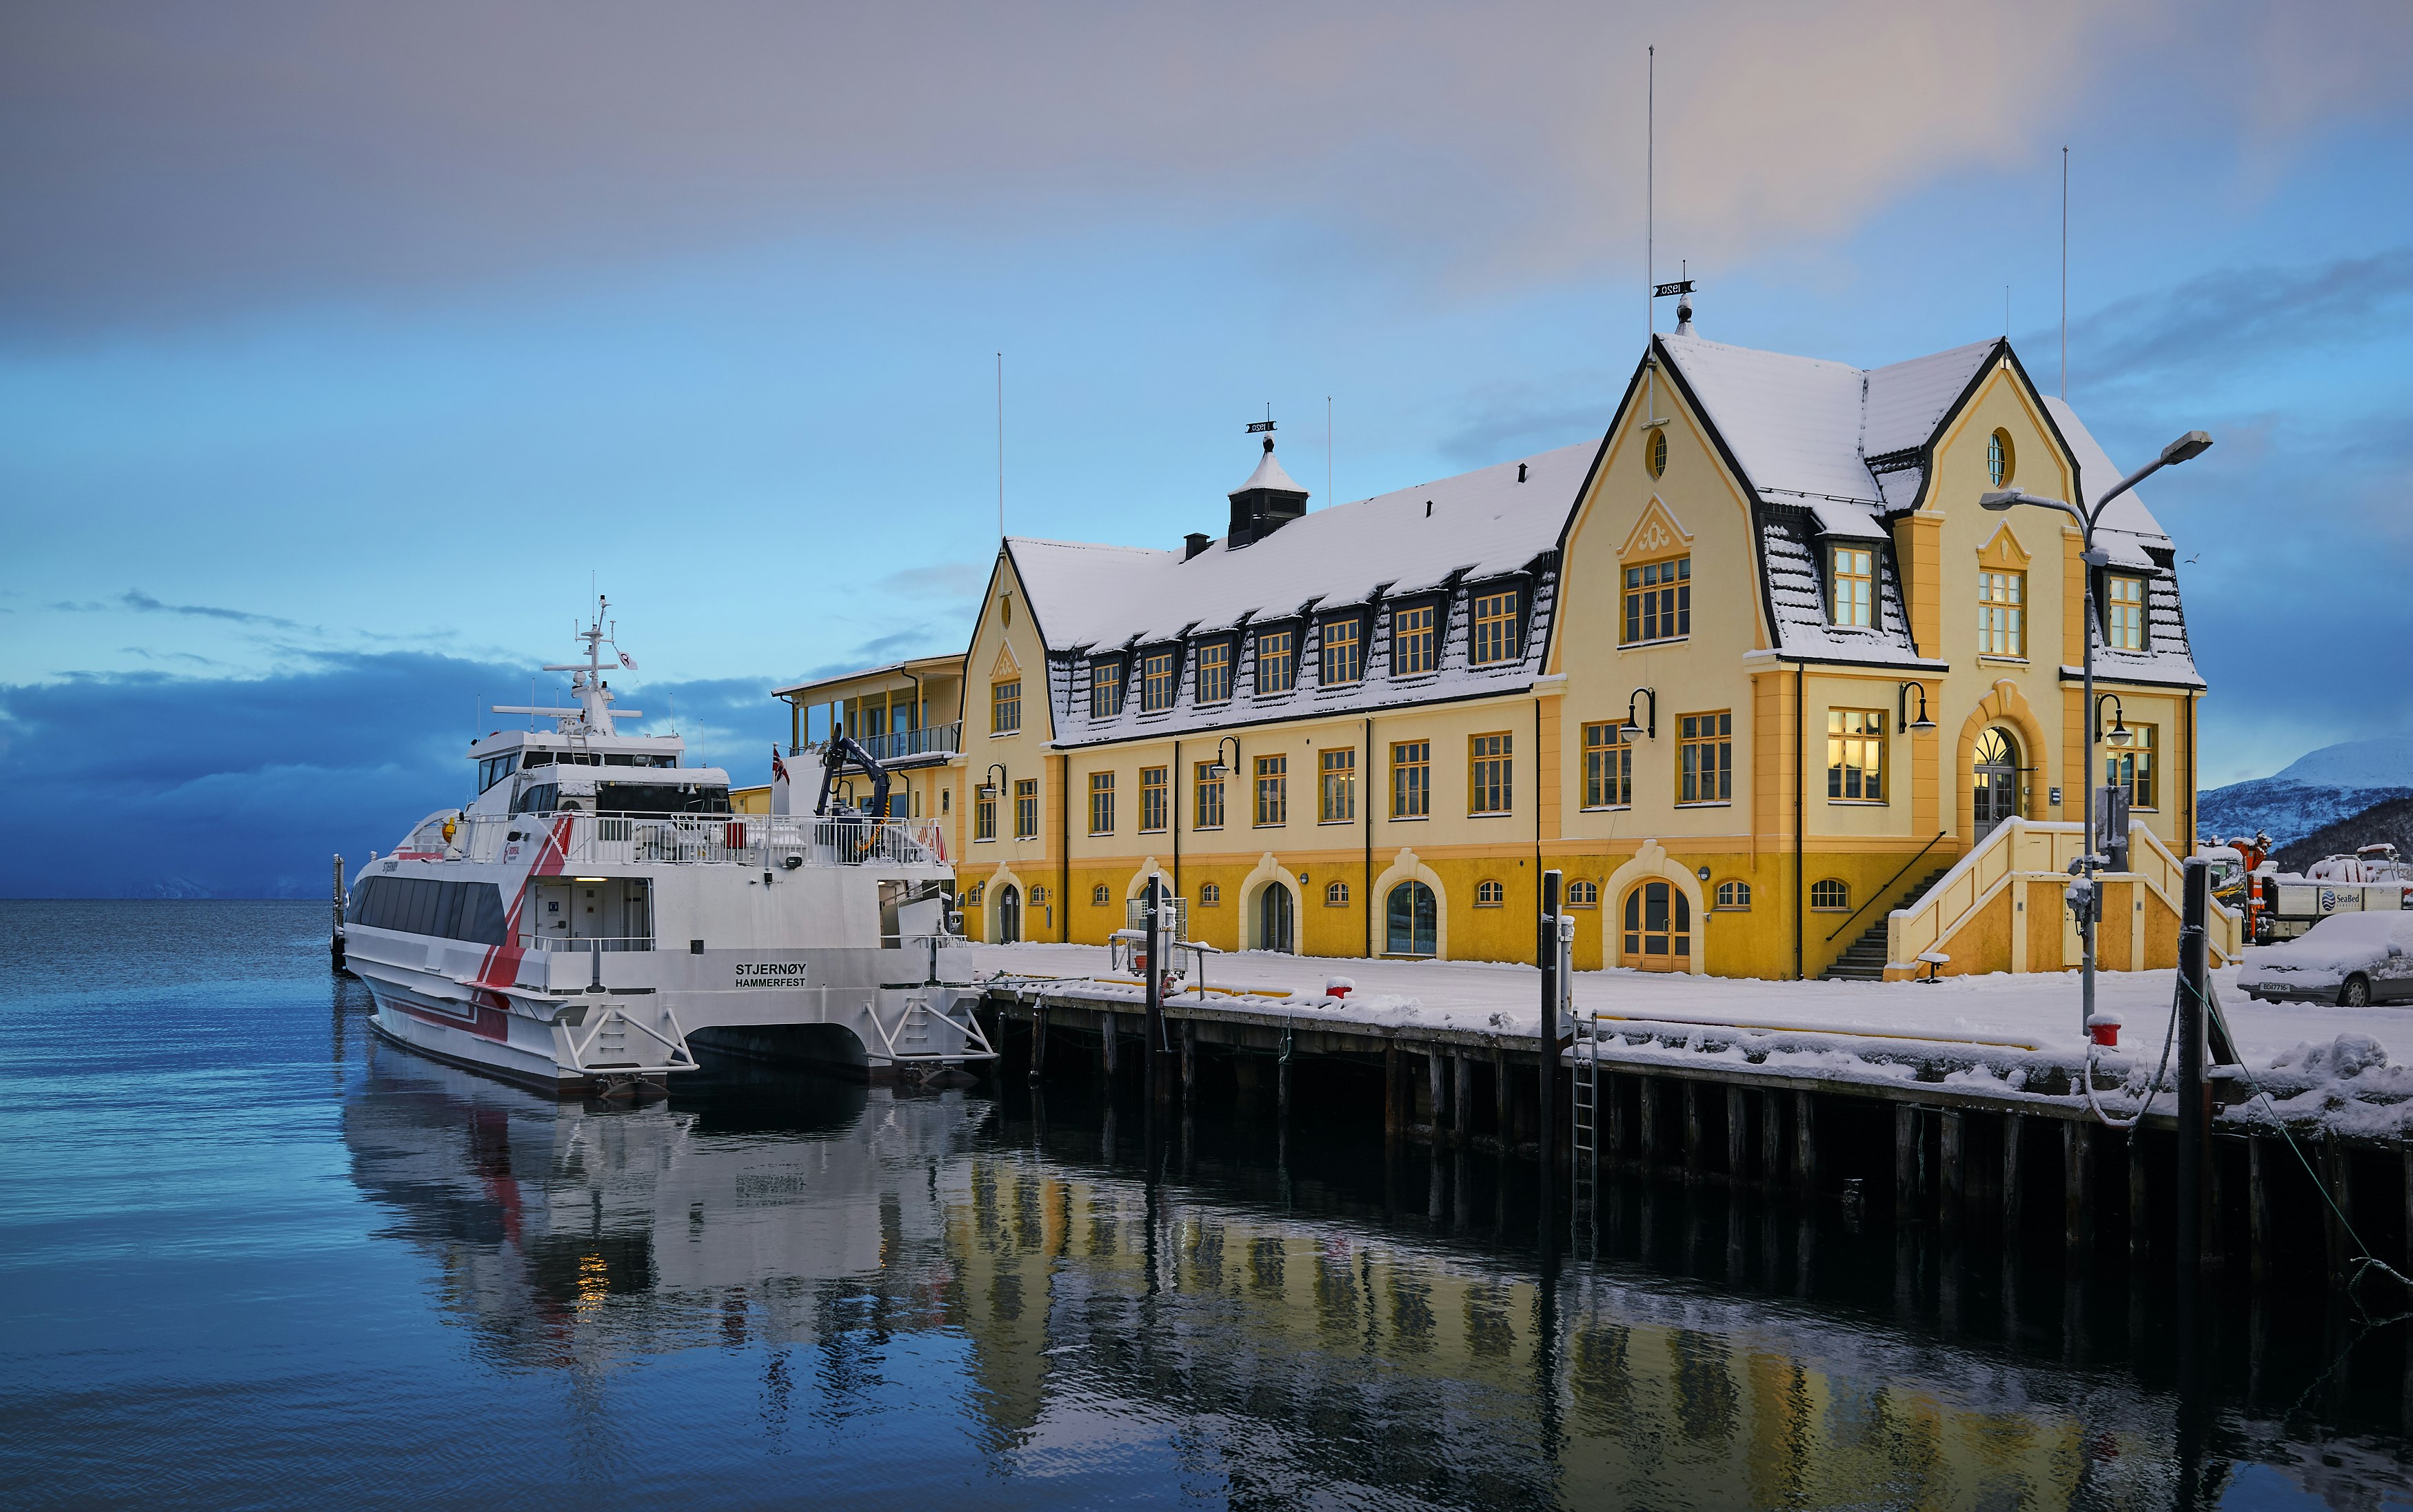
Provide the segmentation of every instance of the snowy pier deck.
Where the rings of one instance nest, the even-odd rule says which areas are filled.
[[[2105,1125],[2088,1104],[2075,972],[1948,978],[1937,983],[1762,982],[1611,971],[1576,975],[1577,1045],[1560,1059],[1555,1136],[1562,1165],[1580,1158],[1571,1108],[1596,1055],[1599,1094],[1591,1149],[1604,1167],[1889,1205],[1898,1220],[1998,1223],[2005,1235],[2046,1224],[2083,1247],[2104,1223],[2123,1232],[2133,1255],[2154,1247],[2173,1212],[2174,1095],[2163,1091],[2136,1136]],[[1405,1145],[1529,1159],[1539,1153],[1539,981],[1534,968],[1510,965],[1329,959],[1255,954],[1209,956],[1203,990],[1194,979],[1164,1005],[1178,1097],[1274,1094],[1273,1115],[1288,1128],[1296,1076],[1322,1116],[1378,1115],[1390,1157]],[[2342,1278],[2359,1243],[2413,1273],[2413,1010],[2257,1004],[2237,992],[2233,968],[2213,978],[2227,1022],[2256,1092],[2217,1109],[2207,1176],[2207,1253],[2245,1255],[2259,1277],[2287,1255]],[[1041,1082],[1088,1070],[1110,1090],[1139,1057],[1145,989],[1096,946],[972,946],[1001,1072]],[[2120,1045],[2096,1057],[2095,1104],[2125,1120],[2159,1060],[2176,983],[2171,971],[2099,976],[2097,1007],[2124,1018]],[[1345,997],[1324,990],[1332,976],[1355,983]]]

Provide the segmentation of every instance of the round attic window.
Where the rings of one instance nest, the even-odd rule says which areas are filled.
[[[1647,465],[1651,475],[1655,478],[1663,476],[1667,463],[1668,450],[1665,428],[1653,429],[1646,450]]]
[[[2006,430],[1998,429],[1990,437],[1987,447],[1987,468],[1991,486],[2000,489],[2010,482],[2015,473],[2015,455],[2011,438]]]

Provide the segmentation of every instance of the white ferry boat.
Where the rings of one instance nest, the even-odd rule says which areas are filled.
[[[662,1087],[669,1075],[696,1068],[695,1047],[832,1063],[875,1079],[921,1075],[993,1056],[978,1026],[954,906],[954,877],[938,826],[836,806],[813,757],[797,758],[818,791],[817,813],[789,813],[792,786],[775,750],[774,814],[732,814],[724,769],[684,765],[681,738],[617,734],[603,646],[627,667],[599,603],[581,664],[544,668],[571,674],[575,707],[496,706],[495,712],[555,719],[555,729],[496,732],[470,744],[479,792],[471,804],[429,814],[391,855],[372,858],[349,882],[344,955],[375,998],[379,1033],[419,1051],[567,1096],[630,1094]]]

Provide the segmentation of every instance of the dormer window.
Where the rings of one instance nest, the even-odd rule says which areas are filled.
[[[1119,716],[1124,701],[1123,664],[1118,657],[1094,660],[1091,664],[1090,716],[1091,719],[1105,719]]]
[[[1474,665],[1486,665],[1516,660],[1520,653],[1517,631],[1518,593],[1513,589],[1475,595],[1471,605],[1470,662]]]
[[[1360,682],[1364,674],[1364,645],[1361,620],[1355,615],[1325,621],[1323,631],[1320,685],[1328,687]]]
[[[1255,638],[1255,692],[1259,697],[1290,692],[1295,688],[1297,667],[1297,632],[1294,628],[1259,630]]]
[[[2111,649],[2140,651],[2145,648],[2145,582],[2139,577],[2109,574],[2106,579],[2105,604],[2105,644]]]
[[[1140,660],[1141,713],[1160,712],[1173,707],[1177,685],[1177,657],[1174,651],[1150,652]]]
[[[1429,602],[1395,609],[1392,621],[1392,674],[1399,677],[1433,672],[1438,663],[1437,605]]]
[[[1830,550],[1829,600],[1830,622],[1838,627],[1870,628],[1873,621],[1873,552],[1867,547],[1837,546]]]
[[[1204,644],[1198,648],[1195,701],[1202,704],[1221,704],[1230,700],[1233,688],[1234,644],[1225,640]]]

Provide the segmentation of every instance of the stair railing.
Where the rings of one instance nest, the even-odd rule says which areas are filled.
[[[1947,831],[1937,834],[1882,886],[1871,893],[1863,903],[1834,931],[1826,938],[1826,942],[1831,942],[1846,929],[1876,900],[1892,897],[1892,887],[1938,843],[1952,832]]]

